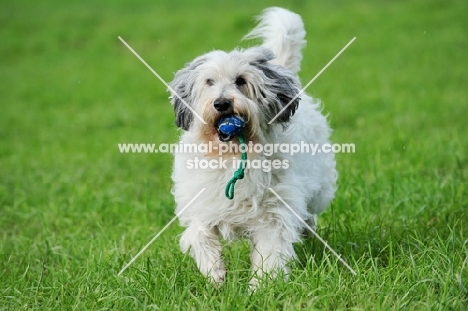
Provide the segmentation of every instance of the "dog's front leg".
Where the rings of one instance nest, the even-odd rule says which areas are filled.
[[[296,258],[296,255],[293,246],[294,234],[292,234],[281,224],[276,223],[258,229],[252,233],[251,237],[252,251],[251,249],[252,278],[250,282],[250,286],[253,291],[258,286],[259,280],[265,277],[276,278],[281,271],[284,275],[285,278],[289,273],[288,262]]]
[[[218,229],[196,224],[191,224],[184,232],[181,237],[180,244],[182,251],[186,252],[190,251],[190,255],[194,258],[201,273],[210,279],[213,283],[218,284],[222,283],[225,277],[226,271],[221,254],[221,245],[217,234],[217,230]]]

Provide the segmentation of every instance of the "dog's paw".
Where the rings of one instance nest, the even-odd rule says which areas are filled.
[[[222,262],[216,267],[212,267],[214,268],[210,270],[208,277],[212,284],[219,287],[220,286],[224,283],[226,273],[226,269],[223,263]]]
[[[260,284],[260,282],[258,278],[256,277],[252,277],[249,282],[249,293],[254,293],[258,288]]]
[[[262,286],[263,283],[268,282],[279,277],[285,281],[288,279],[290,272],[290,268],[284,264],[283,266],[274,268],[268,272],[262,271],[264,270],[259,270],[255,271],[252,277],[249,282],[249,292],[251,293],[255,292],[258,288]]]

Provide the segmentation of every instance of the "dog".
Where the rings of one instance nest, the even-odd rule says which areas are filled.
[[[169,84],[170,100],[175,112],[175,124],[183,130],[179,144],[209,144],[213,151],[175,152],[172,177],[174,184],[172,190],[176,204],[176,213],[180,223],[185,229],[180,238],[180,248],[194,258],[200,272],[216,284],[224,283],[227,270],[223,262],[220,238],[229,241],[244,237],[250,240],[252,276],[250,286],[255,289],[263,279],[289,275],[289,263],[297,258],[292,244],[299,241],[307,227],[302,219],[312,228],[316,228],[318,215],[329,205],[336,191],[337,172],[333,153],[317,153],[313,156],[307,153],[292,154],[287,152],[259,153],[248,151],[248,158],[252,161],[278,161],[288,164],[267,169],[246,168],[242,179],[235,184],[235,197],[231,200],[225,197],[225,185],[233,176],[240,151],[214,152],[229,144],[234,147],[239,145],[239,137],[226,137],[218,130],[219,119],[226,116],[242,116],[245,120],[244,136],[246,144],[288,144],[305,142],[321,145],[329,143],[331,131],[326,118],[321,112],[321,101],[301,92],[301,86],[298,76],[306,34],[301,16],[282,8],[273,7],[264,10],[258,19],[258,25],[246,35],[245,39],[261,39],[263,43],[258,46],[226,52],[216,50],[197,57],[176,73],[173,80]],[[225,161],[225,167],[193,167],[194,160]],[[202,189],[207,189],[192,202]]]

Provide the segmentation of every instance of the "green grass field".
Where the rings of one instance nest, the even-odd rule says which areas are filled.
[[[468,2],[464,1],[270,1],[166,1],[72,1],[3,1],[0,12],[0,310],[314,310],[466,310],[468,305],[468,149],[466,117],[468,113]],[[253,17],[270,5],[285,6],[303,15],[308,34],[301,75],[304,85],[355,35],[357,39],[307,91],[322,100],[333,129],[333,142],[356,144],[356,154],[338,154],[339,188],[332,206],[321,216],[318,233],[359,273],[354,277],[317,239],[295,246],[301,261],[293,265],[289,281],[275,280],[251,295],[248,291],[249,269],[248,243],[244,240],[224,247],[228,272],[226,284],[220,289],[212,287],[198,272],[192,258],[179,252],[178,235],[183,231],[176,221],[120,278],[117,273],[174,215],[174,203],[170,192],[171,154],[119,154],[117,143],[176,143],[178,134],[165,88],[116,37],[121,36],[167,81],[186,62],[204,52],[250,45],[239,40],[254,24]]]

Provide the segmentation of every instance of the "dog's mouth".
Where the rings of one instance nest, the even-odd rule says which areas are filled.
[[[221,132],[220,129],[219,124],[221,120],[222,119],[227,117],[228,118],[234,116],[231,114],[227,115],[222,115],[218,118],[216,120],[214,126],[216,129],[218,136],[218,137],[221,142],[226,142],[231,141],[234,137],[234,135],[232,135],[225,133]]]
[[[241,115],[228,114],[226,115],[221,115],[215,122],[214,126],[217,132],[219,140],[222,142],[227,142],[232,140],[236,136],[244,129],[245,125],[245,117]]]
[[[232,140],[234,136],[222,133],[218,130],[218,137],[221,142],[227,142]]]

